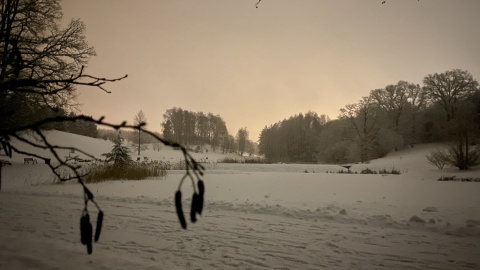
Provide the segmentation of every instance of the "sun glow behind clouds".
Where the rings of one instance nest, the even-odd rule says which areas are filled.
[[[226,122],[230,133],[234,134],[241,127],[248,127],[251,139],[256,139],[262,128],[292,115],[310,110],[336,118],[340,108],[359,99],[371,90],[402,80],[420,83],[425,75],[455,68],[468,69],[477,80],[480,76],[480,42],[477,27],[480,21],[474,12],[480,10],[480,2],[475,0],[465,1],[460,5],[448,0],[390,1],[383,5],[378,1],[263,1],[257,10],[254,1],[110,1],[83,1],[63,0],[65,19],[80,18],[87,24],[87,40],[96,50],[99,55],[90,61],[88,71],[95,75],[112,77],[130,74],[127,80],[108,85],[111,95],[82,90],[79,100],[83,105],[82,112],[96,116],[105,115],[112,121],[132,120],[138,109],[144,111],[152,129],[160,131],[163,112],[175,106],[188,110],[210,112],[221,115]]]

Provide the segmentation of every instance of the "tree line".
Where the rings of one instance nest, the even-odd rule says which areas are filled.
[[[293,162],[316,163],[318,158],[318,146],[321,132],[323,127],[329,120],[328,116],[315,113],[310,111],[304,115],[301,113],[284,120],[271,125],[269,127],[265,126],[260,135],[259,142],[259,152],[265,155],[265,158],[272,162]]]
[[[257,150],[257,145],[249,139],[249,133],[246,127],[240,128],[235,136],[228,133],[225,122],[221,116],[210,113],[194,112],[175,107],[167,110],[164,115],[164,120],[161,124],[163,132],[152,132],[157,136],[161,136],[168,140],[174,141],[188,146],[211,145],[214,151],[218,149],[224,153],[254,154]],[[41,126],[43,130],[49,130],[53,129],[94,138],[99,138],[112,141],[115,141],[118,135],[118,131],[113,129],[98,129],[96,124],[90,121],[80,119],[73,121],[56,122]],[[140,130],[123,130],[122,135],[129,143],[133,150],[138,155],[143,151],[148,150],[151,144],[153,151],[160,151],[162,144],[155,138],[146,134]],[[11,121],[15,120],[18,123],[26,124],[37,119],[52,117],[76,117],[77,113],[71,112],[67,113],[64,108],[57,108],[53,110],[47,108],[41,109],[29,107],[36,112],[29,113],[29,108],[25,108],[28,111],[14,118],[4,119]],[[148,122],[146,117],[141,109],[133,118],[134,125],[144,124],[143,129],[148,129]]]
[[[248,137],[248,132],[247,128],[240,128],[235,137],[228,132],[225,122],[221,116],[210,113],[188,111],[181,108],[174,107],[167,110],[163,116],[163,121],[161,125],[163,129],[163,134],[164,138],[187,145],[198,145],[209,144],[214,150],[221,149],[222,153],[227,153],[238,152],[241,156],[245,151],[252,155],[255,151],[255,145]]]
[[[478,142],[480,131],[480,93],[479,84],[468,71],[456,69],[424,76],[423,85],[403,81],[370,91],[369,95],[363,97],[357,102],[343,107],[337,120],[329,121],[327,117],[319,117],[316,113],[310,112],[305,115],[300,114],[264,128],[259,139],[259,152],[271,161],[294,162],[317,162],[332,163],[363,162],[384,156],[389,152],[413,146],[418,143],[441,142],[452,142],[456,144],[456,150],[468,160],[468,153]]]
[[[194,151],[200,150],[200,146],[205,145],[210,145],[214,151],[220,151],[223,153],[238,153],[241,157],[246,153],[250,155],[255,154],[257,150],[257,145],[249,139],[249,133],[246,127],[240,128],[235,136],[228,133],[225,122],[220,115],[214,115],[213,113],[195,112],[185,110],[181,108],[174,107],[165,111],[163,121],[160,125],[163,133],[151,132],[166,139],[185,145],[190,149],[194,146],[196,147]],[[138,155],[143,151],[148,149],[151,144],[154,151],[161,151],[161,144],[153,137],[146,134],[140,130],[128,131],[123,130],[122,136],[129,141],[131,146]],[[114,141],[118,135],[118,131],[114,130],[98,129],[98,138]],[[143,124],[143,130],[147,130],[150,126],[144,113],[141,109],[133,118],[135,125]]]
[[[161,125],[163,129],[163,136],[166,138],[189,145],[200,144],[211,144],[214,148],[218,147],[222,144],[225,137],[228,136],[228,133],[225,121],[218,115],[215,115],[211,113],[206,114],[202,112],[193,112],[180,108],[174,107],[165,111],[163,117],[163,121]]]

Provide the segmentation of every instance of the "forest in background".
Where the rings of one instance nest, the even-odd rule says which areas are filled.
[[[194,112],[175,107],[166,110],[163,115],[162,132],[157,134],[169,140],[175,141],[189,146],[210,145],[214,151],[225,153],[237,153],[241,156],[259,154],[264,156],[264,162],[309,163],[336,163],[363,162],[384,156],[389,152],[411,147],[418,143],[449,142],[455,143],[466,148],[477,145],[480,132],[480,92],[478,83],[468,71],[457,69],[425,76],[422,85],[403,81],[370,91],[369,95],[362,97],[357,103],[349,104],[340,109],[339,119],[331,120],[327,115],[320,115],[312,111],[295,115],[276,123],[265,126],[256,143],[249,138],[249,133],[246,127],[239,129],[235,135],[229,134],[225,120],[220,116],[212,113]],[[97,130],[94,124],[82,121],[77,121],[72,123],[59,123],[48,127],[82,135],[113,140],[116,136],[116,130]],[[155,140],[137,131],[123,131],[123,137],[129,140],[135,151],[147,149],[149,143],[156,151],[161,148]],[[149,123],[141,110],[134,118],[135,125],[141,122]],[[67,114],[63,110],[58,110],[56,114]]]
[[[370,91],[369,95],[361,98],[357,103],[347,105],[340,110],[339,118],[331,121],[324,115],[319,116],[314,112],[299,114],[266,127],[262,130],[259,140],[259,153],[271,162],[337,163],[362,162],[385,156],[389,152],[411,147],[419,143],[450,142],[457,146],[453,150],[456,154],[467,160],[470,152],[478,153],[478,140],[480,132],[480,92],[478,83],[468,71],[457,69],[425,76],[422,85],[403,81]]]

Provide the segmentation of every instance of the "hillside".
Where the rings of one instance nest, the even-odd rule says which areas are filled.
[[[436,180],[441,177],[445,176],[468,177],[478,177],[480,174],[480,165],[467,171],[461,171],[456,168],[451,167],[447,167],[442,170],[428,163],[426,156],[429,152],[445,146],[441,144],[421,144],[411,148],[389,153],[386,157],[378,159],[372,160],[364,164],[351,164],[351,172],[359,172],[366,168],[379,171],[384,169],[389,170],[395,169],[401,172],[401,178],[408,180]],[[345,169],[339,165],[313,164],[215,164],[215,166],[211,165],[207,165],[208,173],[223,174],[221,173],[256,172],[296,172],[323,173],[327,172],[334,173]],[[53,130],[46,132],[47,139],[54,144],[62,146],[72,146],[83,150],[91,154],[100,159],[104,159],[101,155],[110,151],[112,147],[113,143],[107,140],[99,139]],[[140,157],[142,161],[145,157],[151,160],[156,160],[169,161],[173,163],[184,160],[181,151],[164,146],[160,151],[154,151],[152,146],[150,145],[148,150],[142,151]],[[191,152],[193,157],[200,161],[206,161],[210,163],[214,163],[227,157],[237,157],[232,154],[228,155],[212,151],[207,145],[208,152],[198,153]],[[13,144],[27,151],[49,158],[54,158],[50,152],[29,146],[17,141],[12,141]],[[77,156],[80,158],[88,158],[79,152],[74,153],[70,153],[66,150],[59,150],[60,156],[64,157],[73,156]],[[23,155],[15,154],[10,161],[15,164],[23,164]],[[132,158],[135,160],[138,156],[132,152]]]
[[[55,145],[69,147],[74,147],[82,150],[100,159],[104,159],[101,155],[110,151],[113,145],[113,143],[107,140],[93,138],[65,132],[52,130],[45,132],[48,141]],[[154,151],[152,146],[149,144],[149,149],[141,152],[140,156],[136,155],[132,150],[132,157],[135,161],[138,156],[143,160],[144,156],[151,160],[178,161],[183,159],[182,151],[175,150],[170,147],[162,147],[161,151]],[[44,157],[53,159],[53,155],[47,150],[38,149],[13,139],[12,144],[24,150]],[[227,156],[223,154],[214,152],[210,150],[208,153],[191,153],[193,157],[199,160],[202,159],[207,159],[214,162]],[[67,150],[59,150],[60,157],[77,156],[82,159],[89,159],[88,157],[79,152],[71,153]],[[10,161],[17,164],[23,164],[25,156],[20,154],[14,154]],[[25,135],[31,137],[33,135]]]

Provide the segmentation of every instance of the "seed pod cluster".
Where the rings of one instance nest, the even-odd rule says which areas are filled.
[[[193,193],[191,202],[190,217],[191,222],[194,223],[197,221],[197,214],[201,215],[203,209],[204,199],[205,188],[204,184],[202,180],[198,180],[197,184],[198,188],[198,193],[196,192]],[[179,189],[175,194],[175,205],[178,218],[183,229],[187,228],[186,220],[183,211],[182,204],[181,199],[182,201],[182,195]]]
[[[90,217],[87,211],[84,211],[80,220],[81,242],[82,244],[87,246],[87,250],[88,254],[91,254],[93,250],[92,242],[92,238],[97,242],[99,238],[101,231],[103,222],[103,218],[104,214],[100,210],[97,216],[97,221],[94,238],[93,235],[93,229],[92,225],[90,221]]]
[[[80,221],[81,238],[81,242],[82,244],[87,246],[87,250],[88,254],[92,254],[92,230],[93,232],[92,226],[90,222],[90,218],[88,213],[84,213],[81,218]]]
[[[177,215],[178,217],[182,228],[186,230],[187,226],[183,211],[182,206],[182,201],[181,203],[182,197],[182,195],[180,190],[177,190],[175,194],[175,204]]]

